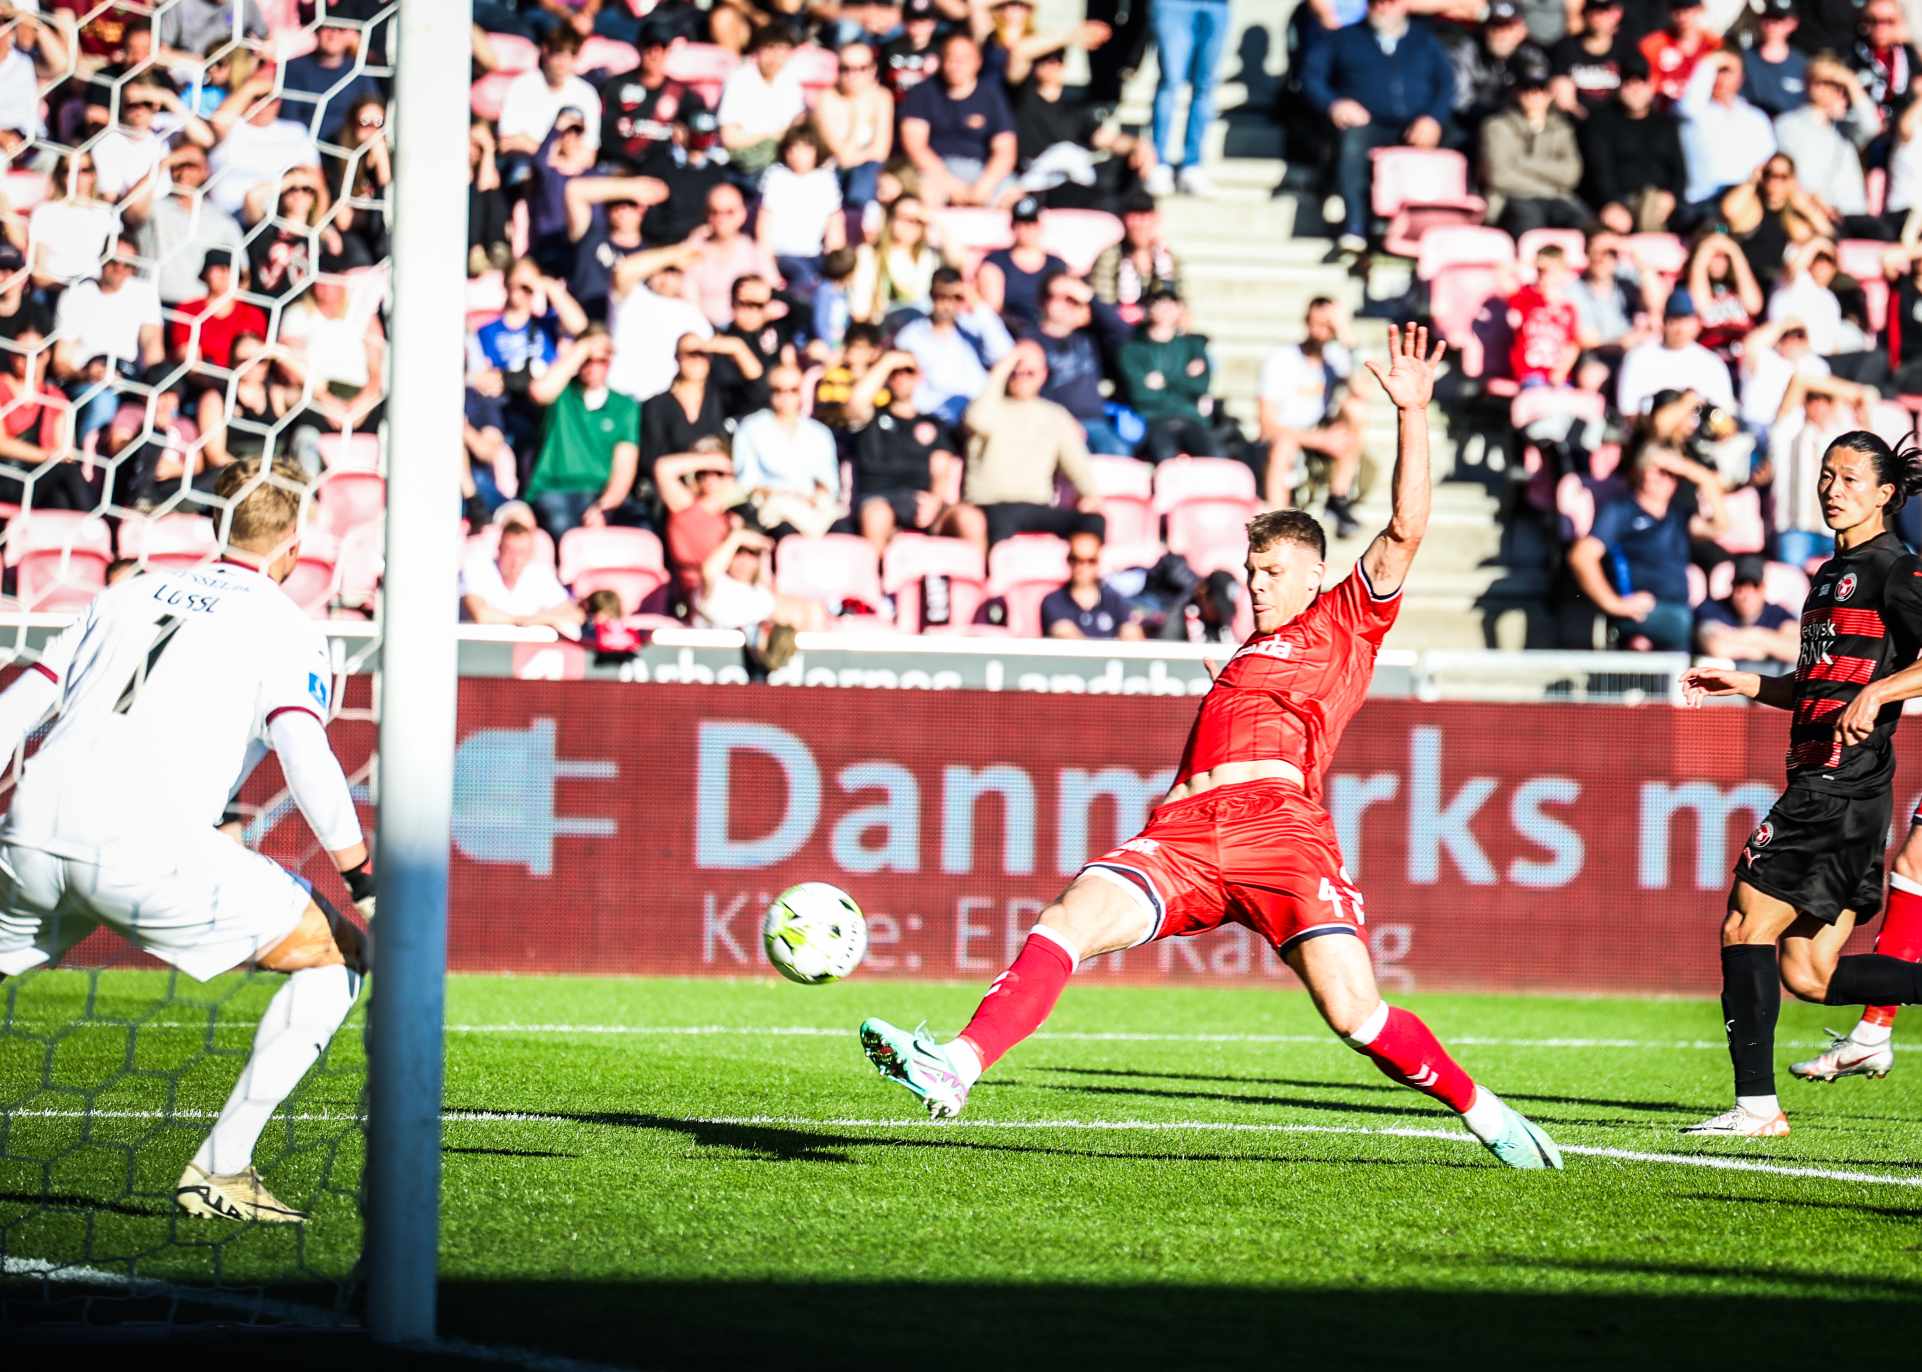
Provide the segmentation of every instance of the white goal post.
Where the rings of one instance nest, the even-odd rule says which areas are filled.
[[[368,1316],[371,1333],[381,1343],[424,1342],[435,1334],[448,877],[457,682],[456,625],[458,542],[451,525],[459,505],[457,469],[462,443],[471,0],[413,0],[398,7],[393,244],[392,343],[388,384],[387,508],[377,799],[377,944],[368,1032],[370,1121],[365,1173]]]

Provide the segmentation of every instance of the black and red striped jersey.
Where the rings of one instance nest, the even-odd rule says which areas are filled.
[[[1840,794],[1871,794],[1890,785],[1894,771],[1893,732],[1902,712],[1899,703],[1881,710],[1874,733],[1860,744],[1844,749],[1833,736],[1837,717],[1864,686],[1914,662],[1922,645],[1922,564],[1894,534],[1887,532],[1855,548],[1835,553],[1814,575],[1801,618],[1801,644],[1786,766],[1790,782],[1817,781]]]

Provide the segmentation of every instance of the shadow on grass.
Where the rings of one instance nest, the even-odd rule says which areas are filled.
[[[67,1194],[34,1194],[10,1191],[0,1191],[0,1204],[11,1203],[43,1208],[77,1211],[98,1211],[139,1218],[168,1215],[172,1207],[158,1205],[144,1206],[122,1201],[112,1201]]]
[[[1722,1195],[1693,1193],[1679,1195],[1674,1199],[1698,1201],[1719,1204],[1743,1204],[1776,1207],[1786,1206],[1799,1208],[1846,1212],[1881,1218],[1912,1220],[1922,1219],[1922,1207],[1887,1206],[1853,1202]]]
[[[546,1150],[443,1145],[441,1151],[443,1155],[453,1155],[540,1159],[572,1159],[580,1157],[578,1153]]]

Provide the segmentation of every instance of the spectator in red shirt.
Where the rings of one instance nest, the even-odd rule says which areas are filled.
[[[205,255],[200,276],[207,290],[200,298],[180,304],[177,315],[168,325],[168,355],[176,361],[202,361],[223,369],[231,367],[235,339],[243,333],[265,338],[270,334],[268,317],[260,308],[237,297],[236,292],[245,288],[244,264],[238,269],[244,275],[238,280],[232,252],[216,248]]]
[[[1697,63],[1705,54],[1721,49],[1721,40],[1707,28],[1703,0],[1672,0],[1668,25],[1643,37],[1640,47],[1660,94],[1666,102],[1672,103],[1680,98]]]
[[[1577,309],[1569,294],[1572,273],[1562,249],[1552,244],[1539,250],[1535,259],[1536,281],[1518,291],[1508,302],[1508,316],[1512,334],[1510,362],[1513,377],[1521,386],[1565,386],[1580,352]]]
[[[0,357],[0,457],[6,460],[9,470],[0,472],[0,499],[12,504],[25,503],[26,483],[7,472],[19,469],[38,472],[31,499],[35,508],[91,510],[99,501],[82,477],[69,400],[46,374],[50,351],[41,334],[29,325]]]
[[[664,528],[669,565],[674,571],[676,589],[683,604],[690,605],[701,589],[703,564],[742,521],[733,511],[746,500],[734,478],[732,461],[721,438],[708,437],[698,440],[690,452],[665,455],[655,464],[654,478],[667,513]]]

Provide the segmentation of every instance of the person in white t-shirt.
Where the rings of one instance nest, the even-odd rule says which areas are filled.
[[[48,290],[94,275],[121,223],[120,212],[101,198],[97,190],[97,174],[91,154],[77,151],[62,156],[56,164],[52,179],[52,196],[33,208],[28,221],[29,257],[34,284]]]
[[[230,513],[228,556],[199,569],[134,576],[108,589],[0,697],[0,747],[14,754],[49,714],[56,718],[16,787],[0,831],[0,976],[20,976],[53,964],[85,936],[102,926],[199,981],[247,965],[289,974],[264,1012],[238,1083],[176,1185],[175,1204],[190,1216],[297,1224],[307,1217],[268,1192],[251,1161],[257,1138],[350,1013],[370,958],[363,931],[274,862],[216,830],[238,783],[266,749],[275,751],[293,798],[363,918],[373,916],[374,880],[353,797],[323,728],[332,703],[333,672],[325,638],[280,587],[297,565],[303,490],[296,471],[247,461],[228,469],[217,488]]]
[[[821,629],[826,619],[826,608],[817,602],[778,594],[773,590],[770,557],[774,542],[764,533],[736,526],[701,564],[701,588],[692,601],[693,619],[696,626],[739,630],[746,638],[745,649],[751,662],[767,671],[777,670],[793,656],[796,631]]]
[[[839,178],[834,170],[823,165],[825,148],[818,135],[808,127],[791,129],[780,142],[780,161],[765,173],[755,237],[772,257],[789,290],[801,299],[811,299],[821,282],[820,261],[823,255],[848,245]]]
[[[748,46],[747,59],[732,72],[724,85],[717,111],[721,141],[733,165],[750,176],[759,175],[774,163],[779,141],[806,113],[806,101],[798,70],[790,62],[794,49],[793,37],[782,24],[772,23],[758,30]]]
[[[117,202],[132,196],[146,202],[171,190],[165,166],[172,142],[155,124],[163,110],[172,117],[181,138],[205,150],[215,146],[215,134],[207,123],[187,110],[177,94],[158,73],[150,71],[120,90],[120,125],[108,130],[93,146],[98,195]]]
[[[110,382],[117,376],[134,376],[164,360],[161,307],[155,284],[136,275],[138,250],[130,235],[119,236],[112,254],[101,266],[98,281],[80,281],[65,290],[56,311],[54,375],[76,402],[76,442],[84,442],[89,434],[111,421],[120,401]]]
[[[538,555],[535,525],[510,518],[499,525],[498,544],[491,554],[483,545],[470,554],[461,572],[461,604],[465,617],[475,623],[577,628],[586,617],[548,563]]]
[[[1303,343],[1280,347],[1265,360],[1259,378],[1259,440],[1268,450],[1263,496],[1270,507],[1283,508],[1292,503],[1303,451],[1324,455],[1330,464],[1327,511],[1339,537],[1349,537],[1359,526],[1350,511],[1348,498],[1361,460],[1360,402],[1334,388],[1345,383],[1352,372],[1352,356],[1343,340],[1344,324],[1337,304],[1328,297],[1316,297],[1308,305]]]
[[[713,337],[714,329],[702,311],[685,297],[685,267],[699,254],[700,244],[691,239],[680,244],[639,252],[621,260],[614,267],[608,325],[615,351],[607,383],[611,389],[643,401],[668,389],[677,372],[676,349],[681,337],[691,333],[703,338]]]
[[[576,74],[582,38],[572,27],[561,23],[550,30],[542,44],[538,67],[520,75],[505,89],[498,121],[498,149],[501,154],[536,154],[551,131],[562,108],[573,108],[582,111],[585,123],[583,138],[590,149],[598,149],[603,108],[595,88]]]
[[[67,73],[73,55],[58,26],[40,19],[33,3],[0,4],[0,129],[14,129],[33,138],[46,132],[40,116],[40,85]]]
[[[1737,408],[1732,381],[1726,363],[1699,343],[1700,323],[1689,291],[1680,287],[1671,292],[1664,310],[1661,337],[1636,346],[1625,353],[1617,381],[1617,407],[1622,415],[1631,419],[1642,414],[1655,394],[1664,390],[1690,390],[1731,413]]]
[[[282,104],[271,68],[263,68],[236,88],[213,113],[209,121],[219,140],[210,157],[214,175],[206,190],[213,203],[230,215],[239,215],[249,191],[267,182],[277,186],[282,175],[292,167],[320,167],[319,151],[304,125],[281,117]]]

